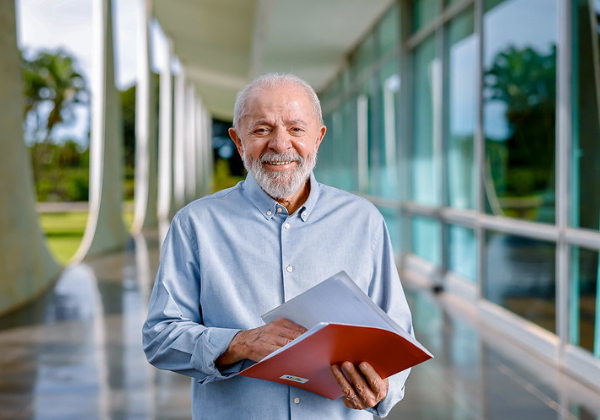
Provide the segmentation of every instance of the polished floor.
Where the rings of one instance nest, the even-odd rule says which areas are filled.
[[[151,285],[158,263],[157,234],[135,237],[127,251],[91,259],[66,269],[56,285],[35,303],[0,319],[0,419],[190,419],[190,379],[179,375],[157,370],[147,364],[141,349],[141,327],[146,311]],[[406,287],[414,317],[417,336],[437,357],[413,369],[407,384],[406,396],[388,418],[413,420],[424,419],[524,419],[600,419],[600,394],[558,371],[519,348],[487,326],[479,325],[469,311],[451,298],[434,294],[407,283]]]

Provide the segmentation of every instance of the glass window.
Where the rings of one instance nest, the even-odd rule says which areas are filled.
[[[440,0],[413,0],[412,17],[412,22],[413,24],[411,33],[414,33],[432,21],[437,16],[440,9]]]
[[[448,205],[458,208],[474,209],[475,203],[474,193],[476,180],[474,159],[474,135],[477,112],[478,56],[478,43],[474,31],[474,13],[472,7],[451,22],[447,28],[446,57],[448,61],[446,80],[447,84],[445,129],[447,153],[446,154],[448,174],[445,178],[448,190]]]
[[[572,169],[572,225],[588,229],[599,230],[600,212],[600,164],[600,99],[600,28],[597,18],[600,14],[600,2],[596,0],[594,4],[595,10],[591,10],[588,0],[578,0],[574,9],[573,64],[573,102]]]
[[[376,45],[376,40],[374,32],[371,32],[362,40],[356,52],[353,57],[352,62],[353,77],[356,78],[366,71],[374,64],[376,57],[375,53]]]
[[[373,122],[376,114],[373,87],[373,79],[369,78],[366,82],[361,85],[356,101],[357,116],[356,120],[357,138],[357,149],[356,149],[358,185],[360,192],[369,194],[373,194],[376,187],[374,173],[374,157],[377,153],[376,145],[373,143],[376,136],[373,132],[375,128]]]
[[[447,265],[449,270],[461,277],[474,282],[477,278],[477,252],[475,235],[472,229],[456,225],[448,225],[448,258]]]
[[[412,132],[411,147],[411,197],[416,202],[427,205],[440,205],[440,197],[436,172],[439,167],[434,161],[434,103],[435,87],[439,84],[441,67],[439,61],[436,57],[435,39],[432,35],[415,49],[413,60]]]
[[[600,295],[600,261],[599,252],[582,248],[572,247],[571,278],[570,330],[570,340],[572,344],[577,345],[593,353],[596,357],[600,358],[600,309],[598,305],[598,299]]]
[[[441,250],[440,246],[441,238],[441,229],[440,222],[437,220],[420,216],[414,216],[412,219],[412,252],[416,255],[432,263],[437,266],[441,265]]]
[[[399,123],[397,107],[400,91],[400,77],[398,69],[398,57],[393,57],[388,62],[384,64],[379,73],[379,104],[378,121],[379,125],[378,170],[376,174],[377,178],[378,190],[377,195],[387,198],[394,199],[399,199],[399,175],[398,160],[399,156],[397,152],[398,142]]]
[[[484,128],[486,155],[484,164],[487,213],[549,223],[555,222],[555,127],[557,8],[555,0],[485,0],[484,21]]]
[[[399,7],[397,1],[384,16],[381,21],[378,28],[378,41],[379,45],[378,52],[380,58],[390,53],[400,44],[399,17]]]
[[[340,154],[340,164],[338,174],[338,188],[350,191],[358,191],[357,162],[357,154],[358,146],[356,126],[356,95],[349,98],[343,103],[339,120],[339,125],[340,129],[335,131],[342,133],[338,138],[336,135],[336,144],[335,148],[336,152]],[[336,128],[338,123],[335,119],[333,123]]]
[[[556,300],[555,295],[556,278],[555,273],[555,244],[524,237],[508,235],[494,232],[486,232],[486,241],[484,287],[484,297],[489,300],[550,331],[555,333]]]

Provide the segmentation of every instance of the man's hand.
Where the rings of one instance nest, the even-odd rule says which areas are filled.
[[[235,335],[227,349],[216,361],[216,366],[224,366],[232,364],[240,360],[249,359],[258,362],[271,353],[284,346],[305,332],[305,328],[286,319],[282,318],[278,318],[270,323],[258,328],[242,331]]]
[[[387,379],[382,379],[368,363],[364,362],[360,363],[359,368],[350,362],[344,362],[341,367],[350,379],[349,382],[337,365],[331,366],[331,370],[344,395],[344,403],[346,407],[360,410],[373,407],[379,403],[387,394],[389,384]]]

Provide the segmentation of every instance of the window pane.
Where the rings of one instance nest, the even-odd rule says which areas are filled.
[[[570,328],[570,340],[572,344],[578,345],[600,358],[600,318],[598,304],[598,299],[600,292],[599,286],[600,268],[599,252],[576,247],[572,248],[571,285]]]
[[[379,188],[376,194],[382,197],[393,199],[399,199],[399,189],[398,180],[399,174],[397,149],[398,143],[399,121],[397,115],[397,106],[400,89],[400,77],[398,69],[398,58],[393,56],[382,68],[379,74],[379,110],[378,114],[379,132],[379,146],[378,155],[379,159],[377,175]]]
[[[378,50],[379,56],[382,57],[394,50],[398,46],[400,42],[399,19],[399,12],[398,3],[395,3],[382,19],[379,25],[378,32],[379,47]]]
[[[484,286],[484,297],[493,302],[550,331],[555,332],[555,317],[556,313],[555,290],[556,283],[555,272],[555,244],[528,238],[492,232],[486,232],[486,244]]]
[[[600,16],[600,2],[595,2],[594,16],[590,16],[591,10],[587,0],[579,0],[575,9],[573,61],[573,75],[574,79],[573,94],[573,112],[572,161],[572,225],[589,229],[599,230],[600,210],[600,165],[600,104],[600,27],[596,16]],[[593,26],[590,22],[597,22]]]
[[[448,269],[459,276],[471,281],[476,281],[477,275],[477,256],[476,241],[473,229],[455,225],[448,225]]]
[[[353,58],[351,66],[353,71],[353,77],[356,78],[371,67],[375,61],[375,40],[376,42],[375,34],[372,32],[364,38],[358,48]]]
[[[451,22],[447,29],[447,47],[446,56],[448,60],[448,70],[447,81],[448,85],[446,127],[447,152],[446,156],[448,172],[447,176],[449,205],[453,207],[474,209],[475,203],[475,188],[474,141],[475,124],[477,112],[478,54],[478,43],[474,33],[474,12],[471,8]]]
[[[440,195],[438,191],[438,182],[435,175],[436,167],[434,163],[434,110],[433,106],[434,100],[434,87],[439,80],[440,63],[435,56],[435,37],[430,37],[415,49],[413,60],[412,135],[411,149],[412,159],[411,196],[415,202],[428,205],[440,205]]]
[[[430,22],[437,16],[440,6],[440,0],[414,0],[413,4],[412,15],[412,20],[413,24],[411,33],[415,33],[420,29],[425,26]]]
[[[486,10],[484,17],[484,132],[486,140],[486,159],[484,163],[487,212],[492,214],[550,223],[555,222],[555,122],[557,9],[555,0],[485,0]]]
[[[412,219],[412,252],[416,255],[438,266],[441,265],[441,250],[440,245],[441,231],[439,221],[432,219],[419,216],[414,216]]]

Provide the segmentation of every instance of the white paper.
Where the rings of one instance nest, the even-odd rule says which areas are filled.
[[[262,316],[263,320],[268,323],[280,317],[288,319],[309,329],[322,322],[355,325],[380,328],[396,332],[407,338],[408,333],[399,326],[360,289],[345,272],[342,271],[327,279]]]

